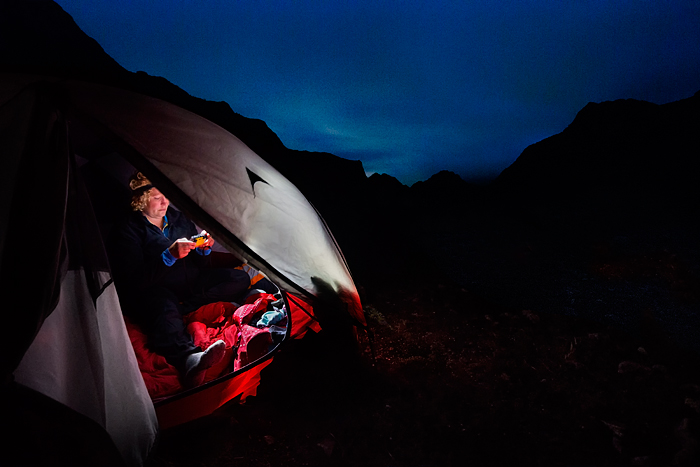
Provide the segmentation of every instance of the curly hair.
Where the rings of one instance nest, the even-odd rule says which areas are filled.
[[[133,193],[132,195],[131,206],[134,211],[142,211],[146,206],[150,198],[150,194],[153,187],[150,181],[140,171],[130,178],[129,185]]]

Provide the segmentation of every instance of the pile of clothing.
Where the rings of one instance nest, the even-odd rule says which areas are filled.
[[[272,294],[256,291],[248,296],[242,305],[229,302],[218,302],[205,305],[184,317],[188,332],[192,335],[195,345],[205,350],[216,341],[223,340],[226,345],[225,356],[220,362],[207,370],[204,382],[210,381],[229,373],[234,372],[267,355],[286,335],[287,313],[283,301],[278,294]],[[127,328],[143,378],[151,398],[155,400],[177,393],[183,389],[177,369],[166,361],[164,357],[154,353],[148,348],[146,336],[136,325],[126,320]]]

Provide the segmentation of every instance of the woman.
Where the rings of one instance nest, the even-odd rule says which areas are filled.
[[[110,252],[113,274],[124,314],[141,327],[148,337],[149,347],[178,369],[186,386],[199,385],[203,380],[205,371],[223,358],[225,350],[224,341],[217,341],[205,351],[195,346],[184,325],[183,316],[205,304],[220,301],[239,301],[250,286],[248,273],[232,267],[212,268],[209,258],[214,240],[203,231],[205,241],[198,246],[190,239],[198,233],[194,224],[180,212],[170,207],[168,199],[139,172],[130,181],[133,212],[111,237]]]

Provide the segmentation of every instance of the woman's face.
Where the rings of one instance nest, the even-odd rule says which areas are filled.
[[[150,218],[154,218],[158,219],[163,217],[166,213],[167,209],[169,205],[169,200],[156,188],[152,188],[150,192],[150,196],[149,200],[143,210],[143,212],[146,216]]]

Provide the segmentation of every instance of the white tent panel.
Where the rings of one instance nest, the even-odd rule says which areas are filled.
[[[146,457],[155,440],[158,429],[158,422],[153,404],[142,377],[132,345],[124,323],[116,290],[112,282],[97,299],[97,311],[104,366],[106,417],[106,429],[126,460],[136,464]]]
[[[119,90],[80,83],[71,87],[73,101],[79,109],[98,121],[144,156],[200,207],[278,271],[314,295],[318,292],[310,278],[318,278],[330,285],[334,290],[356,295],[355,287],[341,255],[316,212],[296,187],[237,138],[219,126],[188,111],[159,100]],[[265,266],[252,263],[266,273]],[[248,170],[256,176],[252,181]]]
[[[139,371],[137,361],[125,327],[114,286],[107,287],[94,305],[88,289],[83,270],[68,271],[62,283],[59,303],[45,321],[14,374],[16,381],[56,400],[97,422],[106,429],[128,465],[141,465],[154,442],[157,430],[157,419],[153,405]],[[109,273],[100,273],[105,281],[109,279]]]

